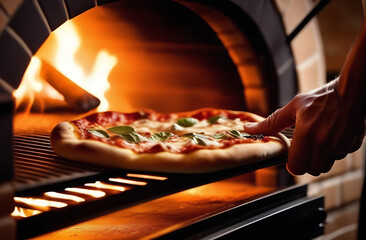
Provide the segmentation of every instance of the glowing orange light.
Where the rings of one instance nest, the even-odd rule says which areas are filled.
[[[101,49],[96,55],[91,71],[87,73],[81,64],[77,62],[75,56],[80,46],[81,40],[76,28],[72,21],[68,21],[50,34],[50,39],[55,39],[57,44],[50,45],[52,41],[45,42],[44,46],[51,46],[50,50],[54,51],[54,59],[40,54],[33,56],[21,82],[21,84],[13,94],[16,100],[16,108],[22,103],[27,101],[26,110],[28,113],[37,95],[41,94],[45,97],[63,101],[64,97],[51,86],[46,80],[41,77],[42,59],[46,60],[60,72],[85,90],[98,98],[101,102],[97,110],[100,111],[106,111],[110,105],[105,97],[105,93],[110,87],[108,80],[110,73],[118,61],[117,57],[108,53],[106,50]]]
[[[125,189],[124,187],[111,184],[101,183],[103,182],[97,181],[94,183],[86,183],[85,186],[93,187],[97,188],[113,190],[120,191],[122,192],[126,190]]]
[[[71,200],[77,202],[83,202],[86,200],[80,197],[68,194],[59,193],[55,192],[47,192],[43,194],[49,197],[61,199],[67,200]]]
[[[67,188],[64,190],[71,192],[83,194],[91,196],[95,198],[100,198],[105,196],[106,194],[105,192],[98,190],[93,190],[82,188],[72,187],[74,188]]]
[[[30,209],[28,209],[16,206],[13,212],[12,212],[11,216],[16,217],[22,217],[24,218],[36,215],[42,213],[42,211]]]
[[[128,184],[132,185],[143,186],[147,185],[147,182],[132,180],[120,178],[109,178],[109,181],[121,183]]]
[[[40,75],[40,69],[42,64],[39,58],[35,56],[33,56],[25,73],[22,80],[20,85],[16,91],[14,91],[13,95],[16,100],[16,109],[23,102],[27,102],[26,112],[28,112],[32,105],[36,95],[43,95],[43,96],[63,101],[64,97],[42,79]]]
[[[147,179],[162,181],[163,181],[169,178],[166,177],[158,176],[147,175],[145,174],[136,174],[128,173],[127,176],[130,177],[140,178]]]
[[[57,69],[71,80],[98,98],[102,102],[98,108],[98,111],[104,111],[108,109],[108,102],[105,97],[105,93],[109,88],[108,76],[118,61],[116,56],[110,54],[104,50],[99,51],[94,62],[94,66],[90,74],[86,74],[82,67],[75,59],[75,55],[81,43],[80,37],[74,24],[70,21],[65,23],[58,29],[53,32],[54,33],[59,46],[56,53],[54,65]]]
[[[67,204],[62,202],[46,200],[46,199],[35,198],[23,197],[14,197],[14,201],[19,203],[23,203],[28,204],[33,206],[44,207],[49,207],[62,208],[67,206]]]

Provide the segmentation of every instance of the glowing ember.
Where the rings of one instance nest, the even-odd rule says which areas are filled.
[[[130,177],[140,178],[147,179],[162,181],[167,180],[165,179],[169,179],[167,177],[157,176],[148,175],[142,174],[136,174],[128,173],[127,176]]]
[[[59,193],[55,192],[47,192],[43,194],[49,197],[61,199],[67,200],[71,200],[77,202],[83,202],[86,200],[80,197],[68,194]]]
[[[132,185],[143,186],[147,185],[147,182],[139,181],[132,180],[120,178],[109,178],[109,181],[121,183],[128,184]]]
[[[67,188],[65,189],[66,191],[78,193],[87,195],[91,196],[95,198],[100,198],[105,196],[106,194],[105,192],[98,190],[93,190],[81,188],[77,188],[76,187],[72,188]]]
[[[104,111],[108,109],[108,103],[104,95],[110,86],[108,81],[108,77],[111,71],[117,63],[117,57],[109,54],[106,50],[102,50],[98,53],[94,62],[94,66],[90,74],[88,76],[82,67],[75,59],[75,55],[80,45],[81,41],[76,28],[71,21],[68,21],[55,31],[54,32],[59,47],[55,56],[55,60],[54,64],[57,69],[71,80],[83,88],[90,93],[99,98],[101,102],[100,106],[98,107],[98,111]]]
[[[67,206],[67,204],[62,202],[53,201],[37,198],[16,197],[15,198],[14,196],[14,201],[19,203],[23,203],[34,206],[43,207],[47,207],[62,208]]]
[[[30,209],[28,209],[16,206],[13,212],[12,212],[11,216],[16,217],[22,217],[24,218],[36,215],[42,213],[42,211]]]
[[[124,187],[111,184],[101,183],[103,182],[97,181],[94,183],[86,183],[85,186],[93,187],[98,188],[113,190],[120,191],[122,192],[126,190],[125,189]]]

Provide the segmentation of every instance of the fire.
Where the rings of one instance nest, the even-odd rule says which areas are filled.
[[[155,176],[144,174],[138,174],[128,173],[127,176],[130,177],[140,178],[147,179],[162,181],[166,180],[167,179],[169,178],[160,176]]]
[[[16,100],[16,107],[22,106],[26,103],[25,111],[29,111],[33,103],[37,97],[43,100],[52,99],[63,101],[64,99],[63,95],[56,91],[51,85],[47,83],[47,79],[43,79],[40,74],[42,67],[42,61],[45,60],[55,67],[58,71],[85,90],[96,97],[101,101],[97,111],[106,111],[109,106],[108,102],[105,96],[106,91],[110,88],[108,78],[112,70],[116,65],[118,60],[116,56],[110,54],[105,50],[101,49],[96,56],[91,71],[86,72],[82,64],[77,61],[75,56],[81,44],[81,39],[75,26],[72,21],[67,21],[50,35],[48,39],[35,56],[33,56],[18,89],[13,94]],[[52,50],[52,56],[48,54]]]
[[[120,191],[121,192],[125,191],[125,188],[124,187],[111,184],[101,183],[103,182],[97,181],[94,183],[86,183],[85,186],[93,187],[98,188],[112,190]]]
[[[46,200],[46,199],[35,198],[25,197],[14,197],[14,201],[18,203],[24,203],[29,205],[38,207],[42,208],[46,208],[46,209],[50,207],[58,208],[62,208],[67,206],[67,204],[62,202]]]
[[[20,217],[24,218],[40,214],[41,212],[42,214],[42,211],[30,209],[28,209],[16,206],[14,209],[14,210],[11,215],[11,216],[16,217]]]
[[[106,194],[105,192],[98,190],[93,190],[82,188],[74,187],[72,188],[66,188],[65,190],[69,192],[71,192],[83,194],[91,196],[95,198],[100,198],[105,196]]]
[[[68,194],[66,194],[54,192],[50,191],[52,192],[47,192],[43,194],[49,197],[61,199],[67,200],[71,200],[75,202],[83,202],[86,200],[80,197]]]
[[[143,186],[147,185],[147,182],[133,180],[121,178],[109,178],[109,181],[121,183],[128,184],[132,185]]]
[[[81,41],[76,28],[72,21],[68,21],[60,28],[55,31],[54,32],[58,45],[59,46],[56,53],[54,63],[56,68],[62,73],[70,79],[90,93],[99,98],[102,101],[97,111],[104,111],[108,109],[108,102],[105,97],[105,93],[109,88],[108,76],[117,63],[117,57],[108,53],[106,50],[100,50],[94,62],[94,66],[90,74],[88,75],[79,63],[75,59],[75,55],[81,43]]]
[[[35,56],[33,56],[23,77],[22,81],[20,85],[16,91],[14,91],[13,95],[16,100],[16,108],[19,108],[20,104],[25,104],[25,111],[29,112],[31,108],[36,97],[37,96],[49,97],[50,98],[61,101],[64,101],[64,97],[58,92],[43,80],[40,75],[41,64],[42,64],[39,58]]]

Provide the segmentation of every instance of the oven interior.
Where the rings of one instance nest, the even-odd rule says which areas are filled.
[[[260,185],[255,178],[255,170],[276,165],[281,167],[287,159],[284,155],[253,164],[219,172],[197,175],[173,174],[112,169],[69,161],[54,154],[49,144],[48,134],[58,122],[78,118],[97,111],[109,110],[127,112],[150,109],[160,112],[173,112],[186,111],[207,107],[249,111],[265,116],[292,98],[296,89],[296,76],[291,52],[284,36],[268,30],[268,24],[264,22],[258,28],[257,4],[239,4],[231,2],[215,1],[209,4],[198,1],[123,1],[98,2],[96,7],[82,13],[73,13],[70,1],[65,1],[69,20],[58,27],[51,26],[51,33],[39,48],[31,49],[33,55],[20,83],[13,94],[14,108],[12,141],[14,174],[12,181],[15,189],[15,209],[12,215],[17,221],[17,233],[20,238],[32,237],[118,209],[125,208],[188,189],[211,183],[220,184],[221,180],[237,176],[244,185],[248,183],[259,191],[247,199],[238,201],[235,205],[239,205],[251,198],[256,199],[282,189],[282,187],[271,188]],[[288,202],[306,196],[306,188],[301,187],[288,196]],[[272,6],[269,10],[263,10],[262,15],[277,14]],[[282,41],[283,47],[267,42],[275,34],[274,42]],[[274,25],[283,30],[280,21],[275,17]],[[251,210],[256,209],[256,204],[252,204]],[[259,200],[262,204],[271,200]],[[286,133],[291,137],[291,129]],[[78,216],[70,220],[70,215]],[[41,9],[47,9],[40,3]],[[262,186],[266,191],[260,192]]]

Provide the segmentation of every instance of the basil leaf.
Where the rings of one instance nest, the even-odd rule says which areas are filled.
[[[227,134],[223,133],[219,133],[212,136],[216,139],[223,139],[224,140],[230,138]]]
[[[180,137],[191,138],[192,138],[196,136],[198,134],[194,133],[187,133],[183,135]]]
[[[194,137],[192,140],[197,144],[199,145],[206,146],[208,145],[208,143],[207,139],[199,137]]]
[[[156,132],[158,133],[154,133],[151,137],[152,140],[159,141],[164,141],[171,137],[172,135],[172,133],[168,132]]]
[[[135,132],[129,132],[131,133],[119,134],[119,136],[120,136],[125,140],[131,143],[139,143],[147,140],[146,138]]]
[[[252,138],[253,135],[251,135],[247,133],[241,133],[241,136],[245,138]]]
[[[201,134],[193,133],[188,133],[181,136],[182,137],[188,138],[194,141],[195,143],[196,144],[204,146],[207,146],[208,144],[208,142],[205,136]]]
[[[128,134],[132,132],[135,132],[134,128],[130,126],[114,126],[116,127],[112,127],[108,129],[107,130],[117,134]]]
[[[241,137],[241,133],[237,130],[232,130],[228,131],[229,134],[237,138],[240,138]]]
[[[222,118],[220,115],[216,115],[218,116],[214,116],[207,119],[207,122],[211,123],[209,124],[214,124],[218,122],[219,119]]]
[[[105,131],[97,129],[87,129],[88,132],[98,137],[109,139],[110,137]]]
[[[187,118],[182,118],[177,121],[177,124],[183,127],[190,127],[198,123],[198,120],[194,118],[190,118],[191,117]]]

